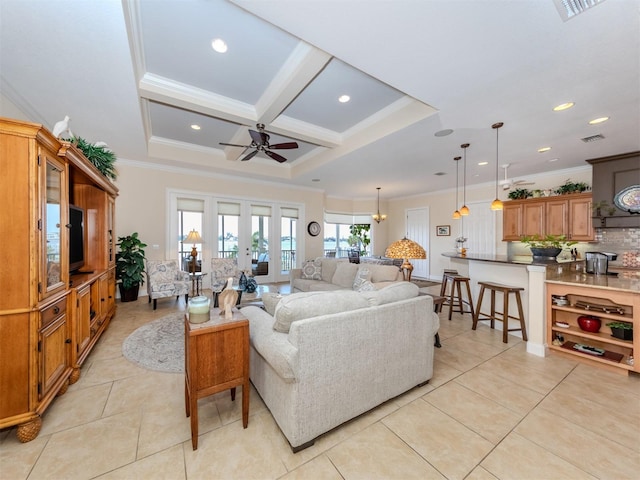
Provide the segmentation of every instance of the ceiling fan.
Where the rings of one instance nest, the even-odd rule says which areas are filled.
[[[498,183],[503,186],[503,190],[509,190],[514,187],[518,187],[526,185],[533,185],[535,182],[528,182],[525,180],[517,180],[509,179],[508,176],[507,170],[510,164],[505,164],[501,165],[504,170],[504,180],[502,180]]]
[[[241,161],[248,161],[260,152],[264,152],[269,157],[281,163],[287,161],[287,159],[277,153],[271,151],[271,149],[293,149],[298,148],[298,144],[295,142],[287,142],[270,145],[269,143],[270,135],[264,132],[265,125],[261,123],[256,125],[258,131],[248,129],[252,140],[250,145],[242,145],[220,142],[220,145],[223,145],[239,147],[247,149],[250,148],[256,148],[241,159]]]

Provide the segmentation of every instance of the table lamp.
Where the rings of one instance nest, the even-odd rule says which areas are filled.
[[[192,243],[193,245],[191,253],[192,261],[191,269],[191,273],[195,273],[195,269],[196,259],[198,255],[196,244],[200,244],[204,242],[203,241],[199,233],[194,229],[189,232],[189,233],[185,240],[186,243]]]
[[[385,256],[390,258],[399,259],[403,259],[403,263],[400,268],[403,270],[403,277],[410,282],[413,266],[408,259],[425,259],[427,258],[425,250],[417,243],[405,237],[404,238],[393,243],[386,249]],[[405,270],[407,273],[407,277],[405,277]]]

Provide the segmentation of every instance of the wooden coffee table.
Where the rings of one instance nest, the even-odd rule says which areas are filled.
[[[249,400],[249,322],[237,309],[233,309],[233,317],[229,322],[220,314],[218,307],[210,310],[210,321],[196,324],[189,322],[187,313],[185,317],[185,399],[186,416],[190,417],[192,446],[196,451],[198,442],[198,412],[197,403],[198,399],[230,389],[232,401],[235,401],[236,386],[242,386],[242,408],[243,428],[248,427]]]

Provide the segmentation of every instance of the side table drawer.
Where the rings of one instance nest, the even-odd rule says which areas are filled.
[[[45,327],[51,323],[57,318],[62,315],[66,312],[66,305],[67,301],[66,296],[41,311],[41,328]]]

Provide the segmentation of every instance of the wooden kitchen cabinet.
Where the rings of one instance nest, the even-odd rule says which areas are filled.
[[[635,359],[640,343],[640,335],[634,335],[634,340],[624,340],[613,337],[607,323],[620,321],[634,324],[634,330],[638,332],[640,321],[637,313],[640,309],[640,294],[632,292],[617,291],[612,289],[570,284],[546,283],[547,321],[547,344],[549,349],[557,353],[595,365],[622,373],[631,371],[640,372],[640,362],[636,363]],[[600,331],[593,333],[582,330],[578,324],[578,317],[585,315],[595,316],[601,320]],[[574,344],[583,345],[606,351],[604,354],[586,353],[575,348]],[[565,295],[568,299],[568,305],[555,305],[552,300],[552,295]],[[606,312],[599,309],[597,305],[604,305]],[[596,305],[588,310],[583,305]]]
[[[544,235],[565,235],[569,240],[578,241],[594,241],[595,235],[591,218],[591,193],[578,194],[510,201],[504,203],[503,212],[503,241],[520,241],[523,236]]]

